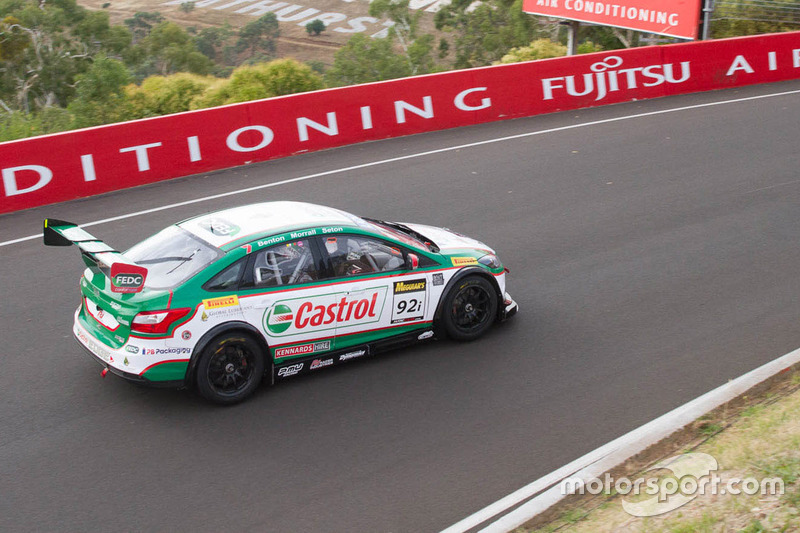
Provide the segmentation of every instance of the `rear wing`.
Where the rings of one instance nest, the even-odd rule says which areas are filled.
[[[46,246],[70,246],[74,244],[80,249],[85,263],[90,267],[95,266],[111,280],[111,292],[123,293],[142,292],[147,274],[147,268],[136,265],[122,254],[73,223],[50,218],[43,221],[43,241]]]

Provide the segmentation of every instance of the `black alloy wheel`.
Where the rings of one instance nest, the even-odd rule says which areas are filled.
[[[498,304],[497,292],[489,281],[480,276],[473,275],[463,278],[447,295],[444,305],[443,322],[449,337],[456,340],[467,341],[476,339],[486,332],[496,320]]]
[[[240,402],[252,394],[258,388],[264,373],[265,364],[262,351],[257,343],[249,336],[236,334],[221,336],[210,343],[202,353],[197,369],[197,390],[206,398],[217,403],[230,404]]]

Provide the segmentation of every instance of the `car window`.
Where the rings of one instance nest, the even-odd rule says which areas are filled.
[[[252,288],[273,287],[311,282],[320,279],[313,256],[310,239],[302,239],[286,244],[281,244],[258,251],[252,264]]]
[[[205,290],[214,291],[225,291],[234,290],[237,288],[241,275],[244,264],[248,261],[246,257],[231,265],[215,276],[203,286]]]
[[[401,250],[377,239],[358,235],[339,235],[324,238],[324,247],[328,254],[333,273],[337,277],[347,277],[370,273],[396,271],[404,268],[405,263],[403,254]]]
[[[124,253],[125,257],[133,261],[138,265],[146,267],[148,272],[144,286],[155,289],[167,289],[176,287],[196,274],[222,256],[222,252],[183,229],[176,226],[170,226],[165,229],[134,246]]]

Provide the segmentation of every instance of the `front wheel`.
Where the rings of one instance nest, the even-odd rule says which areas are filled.
[[[265,366],[264,356],[258,343],[249,336],[237,333],[220,336],[213,340],[203,351],[198,362],[196,381],[198,392],[207,399],[220,404],[234,404],[242,401],[255,392],[263,377]]]
[[[450,338],[461,341],[468,341],[476,339],[485,333],[492,325],[497,315],[498,303],[497,293],[491,283],[483,277],[472,275],[466,277],[458,282],[445,297],[442,318],[443,325]]]

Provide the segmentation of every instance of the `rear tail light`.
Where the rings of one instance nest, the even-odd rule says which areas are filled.
[[[180,308],[171,310],[140,312],[133,319],[131,326],[131,331],[140,333],[161,334],[167,333],[170,326],[187,315],[192,310],[188,308]]]

